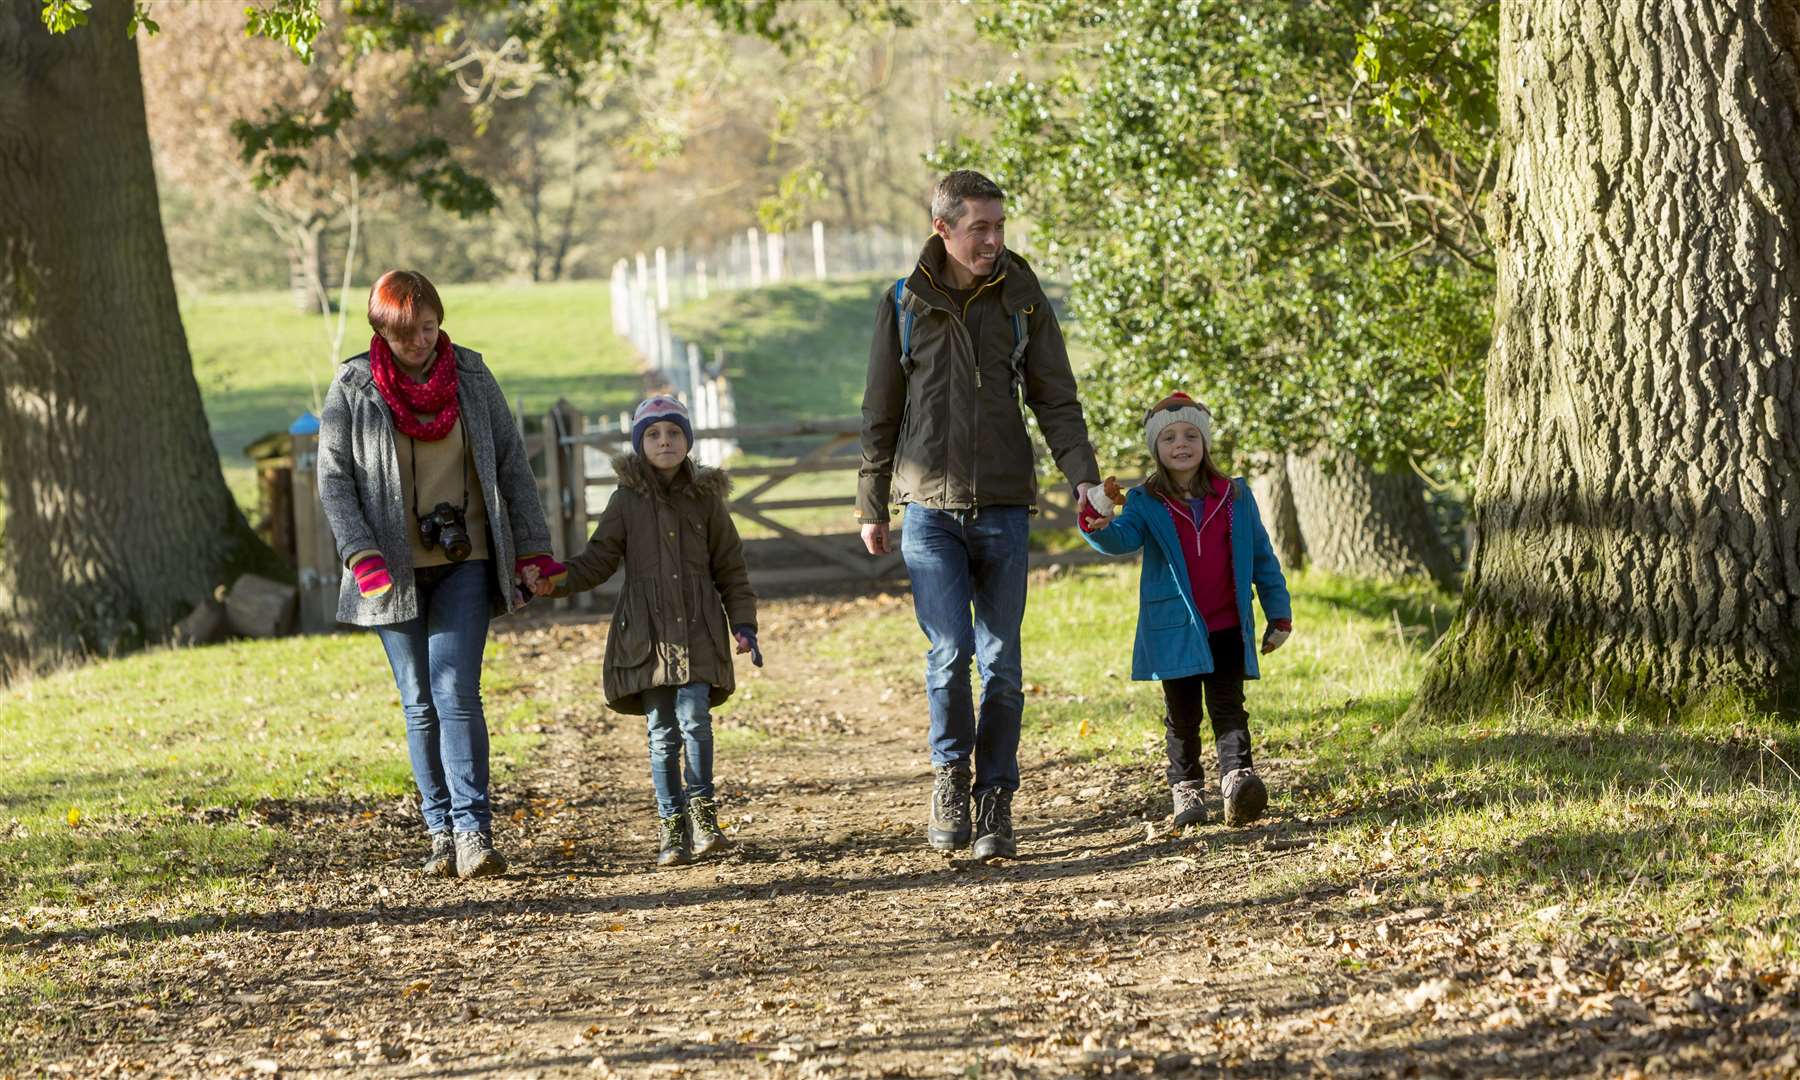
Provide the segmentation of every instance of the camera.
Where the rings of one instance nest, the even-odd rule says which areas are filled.
[[[419,530],[423,544],[426,549],[441,545],[446,557],[454,563],[467,559],[472,549],[464,510],[445,502],[439,502],[430,513],[419,517]]]

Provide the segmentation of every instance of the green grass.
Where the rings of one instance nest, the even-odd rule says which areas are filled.
[[[604,282],[574,282],[545,285],[458,284],[440,289],[447,311],[446,328],[454,340],[482,353],[514,407],[542,414],[561,396],[590,414],[613,414],[636,403],[642,384],[630,346],[612,333],[609,286]],[[285,291],[203,295],[184,298],[182,312],[196,375],[230,487],[242,507],[255,506],[254,468],[243,452],[247,444],[269,432],[284,431],[299,413],[313,409],[315,384],[321,396],[341,357],[327,357],[329,341],[321,316],[295,311]],[[366,321],[353,309],[346,321],[343,357],[365,350],[370,333]]]
[[[1275,805],[1329,853],[1322,869],[1270,874],[1259,886],[1272,898],[1327,884],[1344,889],[1366,881],[1390,898],[1485,909],[1510,930],[1532,937],[1613,936],[1649,947],[1678,940],[1752,958],[1800,957],[1800,735],[1780,717],[1727,710],[1656,723],[1615,711],[1554,712],[1529,699],[1481,717],[1428,717],[1411,708],[1430,644],[1448,627],[1454,602],[1434,592],[1302,576],[1293,581],[1296,632],[1246,693],[1256,755],[1275,777]],[[1080,569],[1033,587],[1024,634],[1028,741],[1136,767],[1147,799],[1162,787],[1162,699],[1157,685],[1128,681],[1136,611],[1135,565]],[[891,617],[845,623],[822,649],[825,660],[909,686],[919,680],[925,642],[910,619]]]
[[[33,933],[114,922],[148,900],[178,911],[215,904],[254,888],[249,878],[314,817],[330,828],[345,828],[375,800],[401,800],[413,791],[396,692],[379,644],[371,634],[344,634],[149,652],[66,671],[10,688],[0,697],[0,738],[9,749],[6,782],[0,789],[0,917],[11,930]],[[503,646],[493,646],[486,681],[496,774],[513,771],[538,738],[525,729],[536,717],[529,705],[499,705],[513,675]],[[0,955],[0,984],[18,975]]]

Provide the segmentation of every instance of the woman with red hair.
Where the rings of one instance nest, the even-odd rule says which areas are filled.
[[[564,571],[551,557],[551,541],[521,436],[495,379],[478,353],[453,344],[444,330],[445,308],[430,280],[414,270],[391,270],[376,280],[369,297],[370,349],[345,361],[329,389],[322,413],[318,470],[320,495],[346,572],[341,579],[338,621],[375,629],[386,651],[405,712],[409,754],[432,847],[422,866],[427,874],[468,878],[502,873],[507,865],[492,843],[488,737],[480,694],[481,667],[490,617],[521,608],[540,577],[556,580]]]

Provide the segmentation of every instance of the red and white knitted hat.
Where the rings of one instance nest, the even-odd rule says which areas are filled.
[[[1177,422],[1185,422],[1197,427],[1209,454],[1212,443],[1212,416],[1208,408],[1182,392],[1175,392],[1157,403],[1147,413],[1145,419],[1146,443],[1153,461],[1157,460],[1156,444],[1159,435],[1168,425]]]

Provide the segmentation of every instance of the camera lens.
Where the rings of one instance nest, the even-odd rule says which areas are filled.
[[[440,540],[446,557],[453,562],[459,562],[467,559],[472,549],[467,530],[459,523],[454,526],[445,528],[441,533]]]

